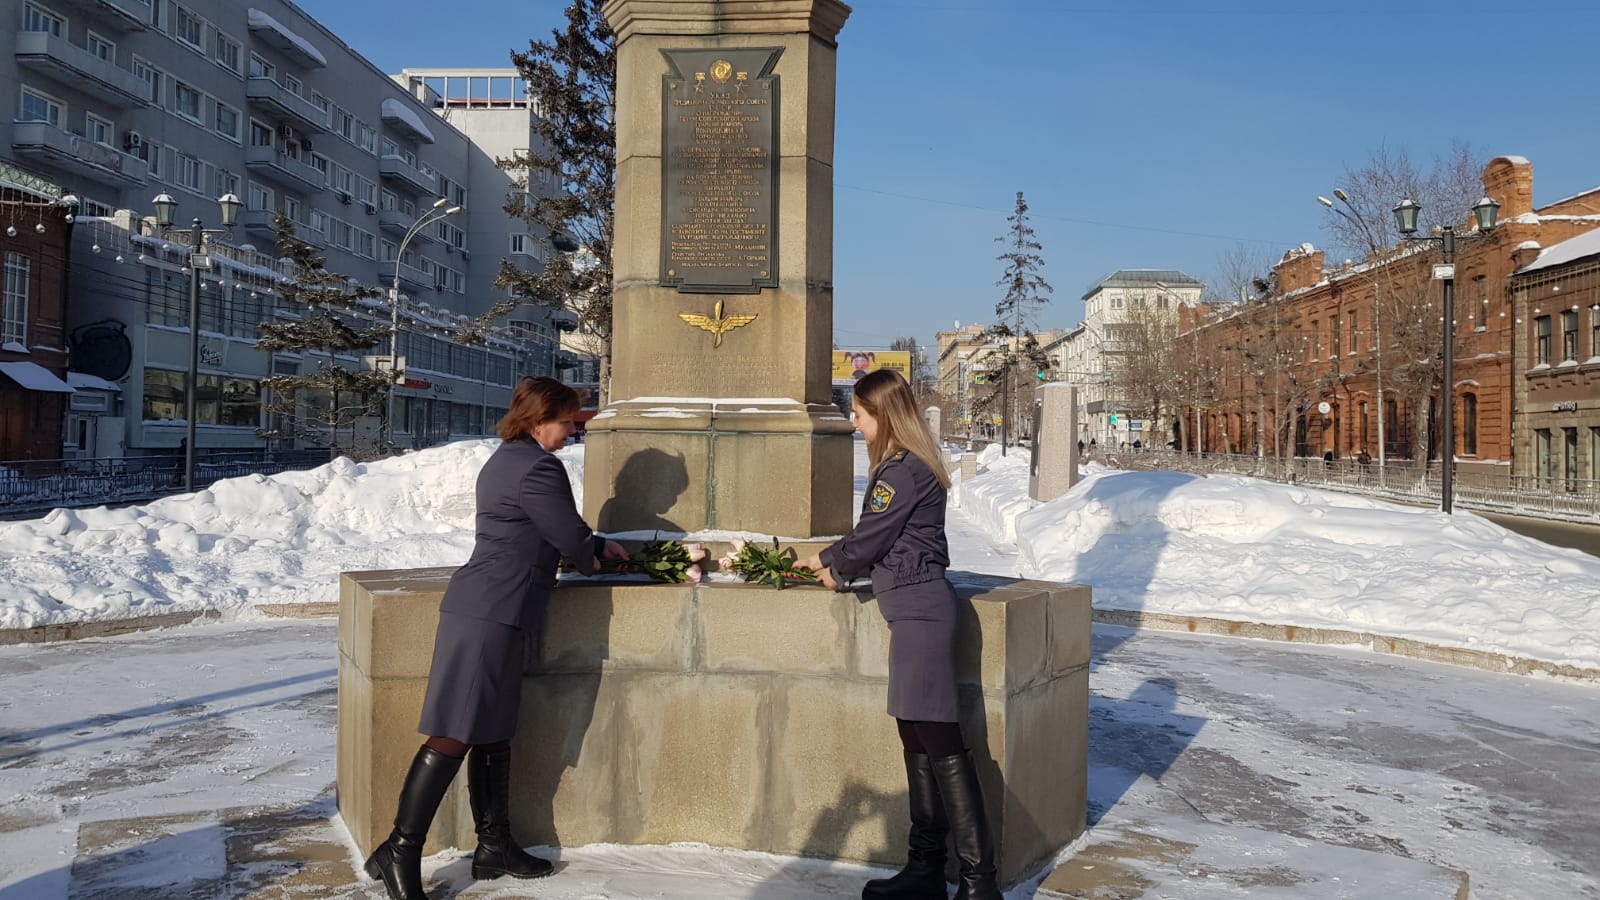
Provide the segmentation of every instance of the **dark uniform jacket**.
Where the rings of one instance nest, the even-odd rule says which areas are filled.
[[[559,459],[530,439],[503,443],[483,466],[476,483],[476,540],[471,558],[452,578],[440,607],[442,611],[521,628],[541,628],[549,595],[554,586],[560,559],[567,558],[579,572],[591,572],[594,558],[603,545],[579,515],[565,468]]]
[[[819,559],[831,569],[840,588],[870,571],[874,593],[944,578],[949,559],[945,525],[947,492],[924,461],[910,452],[900,451],[883,461],[877,468],[863,502],[861,517],[852,532],[823,551]]]

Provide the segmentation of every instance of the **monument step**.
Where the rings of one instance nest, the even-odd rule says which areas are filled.
[[[1054,869],[1043,881],[1036,897],[1081,900],[1229,900],[1244,897],[1260,900],[1466,900],[1470,895],[1468,873],[1421,861],[1379,852],[1323,843],[1295,835],[1210,821],[1169,791],[1142,775],[1137,789],[1144,798],[1159,794],[1155,803],[1133,803],[1131,810],[1114,809],[1081,839],[1081,849]]]

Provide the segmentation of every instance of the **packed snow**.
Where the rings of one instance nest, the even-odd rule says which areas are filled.
[[[1156,471],[1123,472],[1092,465],[1071,492],[1042,505],[1028,500],[1028,457],[1017,452],[1003,458],[994,446],[983,452],[979,477],[958,487],[962,509],[997,539],[1015,543],[1022,577],[1091,584],[1095,607],[1299,626],[1354,630],[1600,670],[1600,559],[1521,536],[1466,511],[1448,515],[1360,496],[1235,476]]]
[[[1017,548],[1010,575],[1091,584],[1097,607],[1359,631],[1600,669],[1600,559],[1519,536],[1467,512],[1446,515],[1357,496],[1237,477],[1106,470],[1093,464],[1071,492],[1045,505],[1029,501],[1027,453],[1002,457],[994,446],[983,452],[978,477],[957,487],[959,505],[995,543]],[[461,442],[362,465],[341,459],[313,470],[224,480],[208,490],[123,509],[57,510],[40,519],[0,525],[0,629],[179,612],[216,609],[226,618],[250,618],[254,606],[334,601],[340,571],[459,564],[471,553],[475,474],[497,445],[496,440]],[[560,451],[581,506],[583,447]]]

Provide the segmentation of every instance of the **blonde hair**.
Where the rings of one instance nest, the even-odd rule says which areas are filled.
[[[865,376],[855,383],[854,395],[857,403],[878,422],[877,434],[868,444],[869,459],[875,469],[894,452],[904,449],[922,460],[931,470],[942,486],[949,489],[951,482],[936,438],[929,430],[919,411],[911,388],[902,376],[892,370],[880,369]]]

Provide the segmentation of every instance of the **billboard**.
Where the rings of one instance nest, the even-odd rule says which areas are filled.
[[[872,371],[887,369],[897,372],[909,382],[912,376],[911,351],[847,351],[837,350],[833,352],[832,379],[835,386],[846,386]]]

